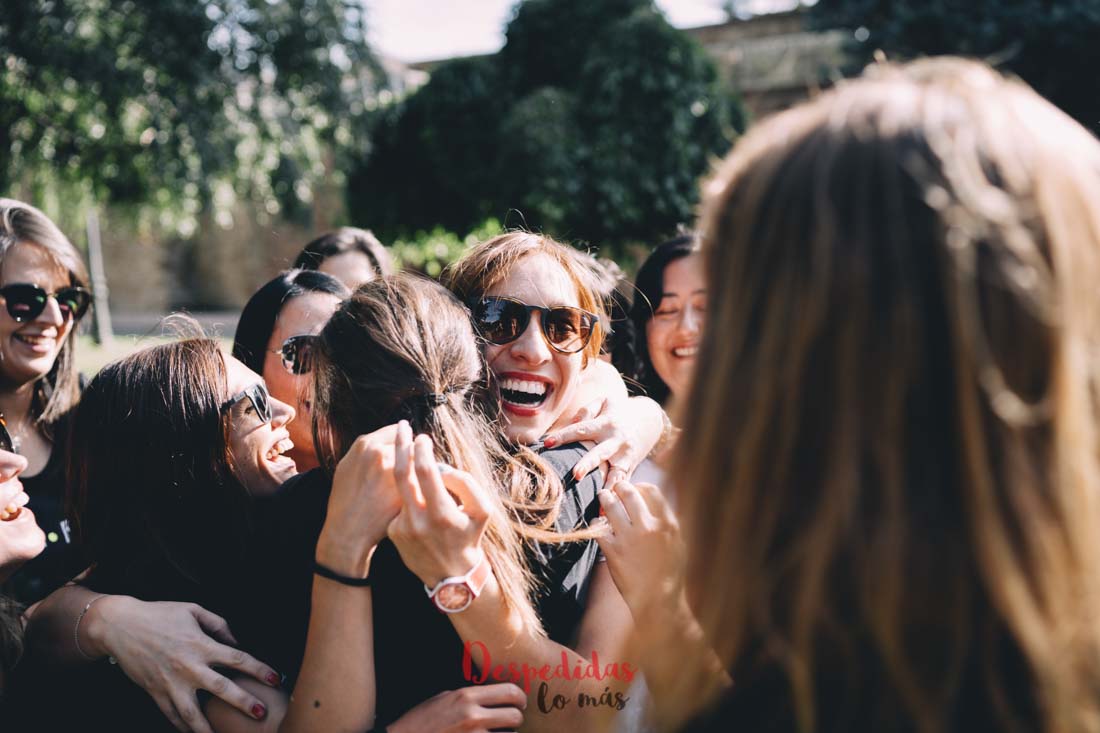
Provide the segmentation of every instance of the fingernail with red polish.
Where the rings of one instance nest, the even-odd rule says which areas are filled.
[[[254,718],[259,719],[263,719],[266,715],[266,708],[261,704],[257,703],[251,707],[251,712]]]
[[[281,680],[279,676],[274,672],[270,672],[265,678],[268,684],[272,686],[279,686]]]
[[[545,448],[550,448],[554,447],[557,443],[557,439],[551,437],[543,440],[543,444]]]

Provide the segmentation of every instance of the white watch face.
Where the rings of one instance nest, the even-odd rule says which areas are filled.
[[[473,592],[465,582],[446,584],[436,592],[433,599],[439,609],[450,614],[461,611],[471,604],[474,598]]]

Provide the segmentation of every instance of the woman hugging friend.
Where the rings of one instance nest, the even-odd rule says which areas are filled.
[[[414,715],[469,715],[469,706],[441,705],[432,697],[469,684],[462,672],[464,643],[477,644],[499,665],[588,664],[592,652],[616,661],[630,618],[597,555],[594,529],[600,473],[573,470],[588,448],[565,445],[534,452],[521,444],[545,435],[566,414],[599,347],[599,308],[584,280],[583,260],[563,260],[554,293],[528,292],[521,256],[514,278],[486,296],[532,300],[549,318],[518,319],[513,325],[524,344],[496,337],[483,355],[465,306],[437,285],[405,276],[367,284],[341,305],[313,343],[315,380],[313,436],[323,467],[281,483],[294,472],[279,455],[295,410],[267,393],[261,379],[234,359],[213,361],[203,340],[155,348],[107,368],[93,380],[80,423],[119,426],[87,437],[72,469],[92,569],[79,588],[66,589],[35,615],[38,643],[69,662],[115,655],[122,669],[105,666],[88,686],[78,681],[91,671],[77,666],[73,684],[126,705],[83,708],[85,717],[145,708],[143,724],[153,726],[157,707],[180,728],[230,730],[260,724],[290,730],[381,722],[397,730]],[[561,399],[536,420],[514,426],[502,411],[487,359],[550,385]],[[161,630],[158,650],[187,658],[177,665],[192,670],[191,691],[165,683],[163,670],[128,644],[125,628],[146,628],[169,613],[193,634],[170,650]],[[525,699],[513,687],[496,685],[473,691],[488,719],[513,726]],[[590,433],[603,443],[610,431],[614,455],[636,449],[601,416]],[[225,642],[238,644],[286,674],[297,693],[290,704],[271,685],[280,680],[271,668]],[[474,592],[464,605],[444,579],[468,575]],[[530,728],[552,730],[568,716],[530,720]],[[211,691],[221,699],[194,699],[194,689]],[[481,313],[482,332],[499,324]],[[198,625],[221,641],[199,639]],[[575,683],[553,690],[576,696]],[[121,673],[149,691],[150,702]]]

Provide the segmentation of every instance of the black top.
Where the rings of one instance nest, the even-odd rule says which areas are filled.
[[[57,668],[32,655],[26,655],[16,668],[5,702],[3,730],[24,731],[116,730],[171,733],[175,729],[144,690],[128,678],[120,667],[105,660],[72,668]],[[145,551],[130,566],[94,574],[87,583],[90,588],[100,593],[125,594],[149,601],[175,601],[196,603],[219,615],[228,616],[231,610],[225,603],[233,596],[228,589],[240,571],[240,559],[226,558],[225,577],[210,578],[199,584],[188,579],[163,558]]]
[[[37,523],[46,535],[47,541],[43,552],[23,565],[13,577],[3,585],[2,592],[26,606],[37,602],[79,574],[84,568],[73,540],[70,524],[65,514],[65,471],[64,450],[55,443],[46,466],[37,475],[19,477],[29,498],[29,507],[33,511]]]
[[[242,617],[231,620],[231,626],[244,647],[294,682],[300,669],[307,635],[314,549],[324,521],[331,484],[326,474],[316,469],[288,480],[280,494],[264,507],[250,575],[242,585]],[[386,539],[379,545],[371,564],[378,725],[388,725],[414,706],[438,693],[469,685],[462,673],[463,644],[447,617],[434,608],[419,578],[404,566],[394,545]],[[594,541],[542,548],[536,566],[544,584],[536,604],[550,637],[561,643],[570,643],[575,636],[587,598],[588,582],[599,552]],[[573,481],[569,472],[586,450],[577,444],[542,452],[543,457],[563,479],[565,490],[558,527],[565,530],[581,526],[598,515],[598,476],[594,473],[580,482]]]
[[[540,545],[531,555],[531,566],[541,584],[537,591],[536,609],[549,637],[554,641],[570,647],[574,645],[587,602],[589,586],[599,553],[599,546],[594,540],[557,545]],[[589,450],[575,442],[558,448],[541,451],[539,455],[561,479],[564,489],[560,513],[556,523],[557,532],[566,532],[585,527],[599,515],[600,506],[596,495],[601,487],[599,473],[594,471],[578,482],[573,478],[572,469]]]

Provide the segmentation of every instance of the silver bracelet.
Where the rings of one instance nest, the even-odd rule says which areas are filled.
[[[97,661],[97,658],[90,656],[81,648],[79,640],[79,630],[81,622],[93,604],[108,594],[101,594],[91,599],[84,607],[77,617],[73,632],[74,638],[74,644],[78,652],[86,659],[92,661]]]

